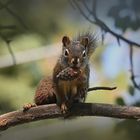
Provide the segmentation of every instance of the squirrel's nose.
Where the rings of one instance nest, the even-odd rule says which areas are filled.
[[[77,65],[79,62],[80,61],[79,58],[72,58],[71,62],[73,65]]]

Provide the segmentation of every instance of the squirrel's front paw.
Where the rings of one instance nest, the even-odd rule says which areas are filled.
[[[26,111],[30,109],[31,108],[36,106],[36,104],[35,104],[27,103],[29,104],[25,104],[23,107],[23,111]]]

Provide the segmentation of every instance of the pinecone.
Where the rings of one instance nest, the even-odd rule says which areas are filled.
[[[62,80],[72,80],[76,79],[79,75],[80,74],[80,70],[71,68],[72,67],[68,67],[66,68],[60,72],[59,73],[57,76],[57,78],[61,79]]]

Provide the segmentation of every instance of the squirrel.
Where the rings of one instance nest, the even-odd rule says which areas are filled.
[[[79,34],[76,38],[72,40],[67,36],[63,36],[62,41],[62,52],[53,70],[53,76],[51,77],[47,77],[41,80],[38,86],[36,91],[34,100],[36,105],[50,104],[55,103],[60,107],[62,113],[64,114],[69,110],[73,103],[74,102],[84,102],[86,97],[89,85],[89,75],[90,71],[89,66],[89,60],[96,47],[96,36],[93,34],[89,33],[85,33],[83,34]],[[32,107],[31,103],[30,105],[25,106],[24,110],[25,109]]]

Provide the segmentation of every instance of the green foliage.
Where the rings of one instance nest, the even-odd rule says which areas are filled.
[[[0,1],[0,6],[4,4],[6,8],[0,9],[0,36],[3,36],[5,39],[10,40],[8,39],[13,40],[13,38],[19,35],[24,34],[32,33],[33,34],[35,33],[40,35],[46,40],[48,40],[48,36],[51,36],[52,33],[56,33],[60,32],[61,27],[63,26],[62,22],[63,18],[63,13],[64,13],[68,3],[66,0],[56,1],[46,0],[48,1],[39,0],[41,1],[35,1],[15,0],[11,2],[5,1]],[[8,7],[9,10],[5,9]],[[3,28],[6,26],[7,26],[7,28]]]
[[[4,114],[3,113],[11,111],[15,109],[13,105],[12,106],[12,101],[6,99],[8,98],[4,97],[6,98],[3,98],[0,96],[1,97],[0,102],[0,114]]]
[[[122,97],[119,97],[116,99],[116,103],[120,105],[125,105],[125,103]]]
[[[8,77],[16,77],[14,76],[18,75],[19,69],[19,67],[15,65],[15,66],[10,67],[6,68],[0,69],[0,74],[4,75]]]
[[[42,76],[39,68],[38,67],[36,63],[31,63],[33,64],[28,64],[20,65],[12,67],[5,68],[0,70],[0,93],[0,113],[6,112],[14,110],[21,108],[25,103],[29,103],[30,101],[32,104],[34,98],[33,97],[35,93],[35,88],[37,85]]]
[[[125,1],[119,0],[117,4],[111,7],[108,12],[108,16],[113,18],[115,22],[115,26],[118,28],[120,28],[124,33],[128,28],[132,28],[131,29],[136,31],[137,30],[140,28],[140,17],[139,15],[140,11],[139,4],[140,6],[140,1],[138,0],[123,0]]]
[[[135,91],[135,90],[133,86],[129,86],[128,88],[128,92],[132,97],[134,95]]]

